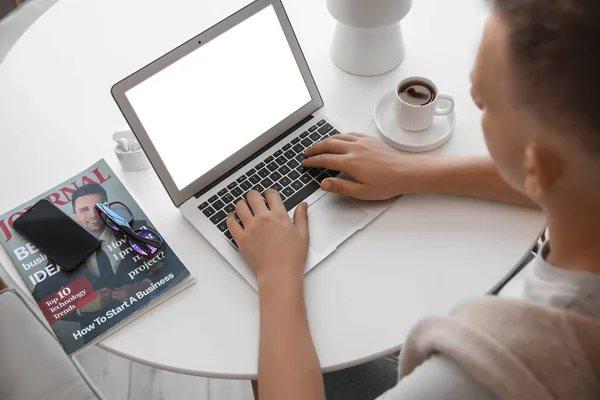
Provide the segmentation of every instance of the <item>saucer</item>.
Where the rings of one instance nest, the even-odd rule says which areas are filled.
[[[436,116],[432,125],[427,129],[420,131],[409,131],[400,127],[396,119],[394,110],[395,92],[390,92],[384,95],[375,108],[373,115],[374,122],[381,133],[384,141],[389,145],[397,149],[409,152],[424,152],[433,150],[439,147],[448,141],[451,137],[454,130],[456,119],[454,111],[445,116]]]

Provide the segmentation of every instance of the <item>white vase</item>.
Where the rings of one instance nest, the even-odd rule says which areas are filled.
[[[404,58],[404,46],[400,22],[408,13],[412,5],[412,0],[327,0],[327,6],[332,16],[338,21],[334,33],[331,46],[331,56],[334,63],[343,70],[352,74],[364,76],[371,76],[383,74],[396,68]]]

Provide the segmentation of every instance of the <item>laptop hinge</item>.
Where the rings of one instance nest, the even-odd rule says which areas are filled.
[[[208,185],[200,191],[194,195],[195,199],[200,197],[226,179],[255,159],[259,155],[270,148],[276,143],[285,137],[289,135],[295,131],[300,127],[305,124],[309,121],[315,117],[313,115],[309,115],[290,128],[254,153],[231,169],[222,175],[217,179]]]

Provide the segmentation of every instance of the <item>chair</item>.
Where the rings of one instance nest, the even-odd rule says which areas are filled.
[[[0,367],[0,398],[4,400],[42,399],[53,400],[105,400],[75,359],[68,358],[62,348],[36,307],[17,290],[10,288],[0,277],[0,359],[4,361]]]
[[[16,8],[0,20],[0,63],[17,41],[34,22],[53,5],[59,0],[31,0],[21,3],[21,0],[11,0],[13,4]]]
[[[521,264],[516,267],[500,282],[490,292],[490,294],[497,295],[501,297],[512,297],[521,298],[524,288],[526,276],[531,268],[529,264],[533,259],[540,252],[542,244],[548,239],[548,230],[546,229],[541,236],[532,250],[524,259]]]

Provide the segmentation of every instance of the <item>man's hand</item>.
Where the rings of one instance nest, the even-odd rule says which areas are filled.
[[[414,191],[419,178],[419,169],[423,166],[424,156],[417,163],[412,157],[401,154],[375,138],[357,133],[337,135],[315,144],[304,152],[307,157],[301,164],[306,167],[316,167],[342,171],[353,178],[355,182],[338,178],[328,178],[321,183],[321,188],[326,191],[348,195],[355,198],[365,200],[383,200]]]
[[[242,200],[236,204],[236,212],[242,224],[241,226],[232,213],[227,217],[227,225],[240,250],[257,275],[259,280],[272,276],[302,278],[307,257],[309,238],[308,227],[307,204],[303,203],[296,208],[293,223],[290,219],[278,192],[269,188],[264,194],[266,203],[258,192],[250,191],[247,196],[247,200]]]
[[[112,298],[116,301],[122,302],[127,300],[136,293],[143,290],[147,289],[150,285],[144,281],[136,282],[133,284],[126,285],[113,289],[112,294]]]
[[[103,309],[111,302],[112,298],[111,293],[112,295],[112,290],[108,288],[103,288],[96,291],[97,297],[93,300],[87,303],[78,310],[81,312],[86,313],[95,312],[99,311]]]
[[[537,207],[533,202],[507,184],[499,174],[490,156],[463,157],[459,156],[406,155],[396,151],[377,139],[358,133],[352,133],[333,136],[312,146],[305,151],[306,158],[302,164],[306,167],[317,167],[341,171],[352,177],[354,181],[335,178],[327,178],[320,184],[323,190],[347,195],[364,200],[384,200],[403,194],[426,193],[434,193],[474,197],[532,207]]]

